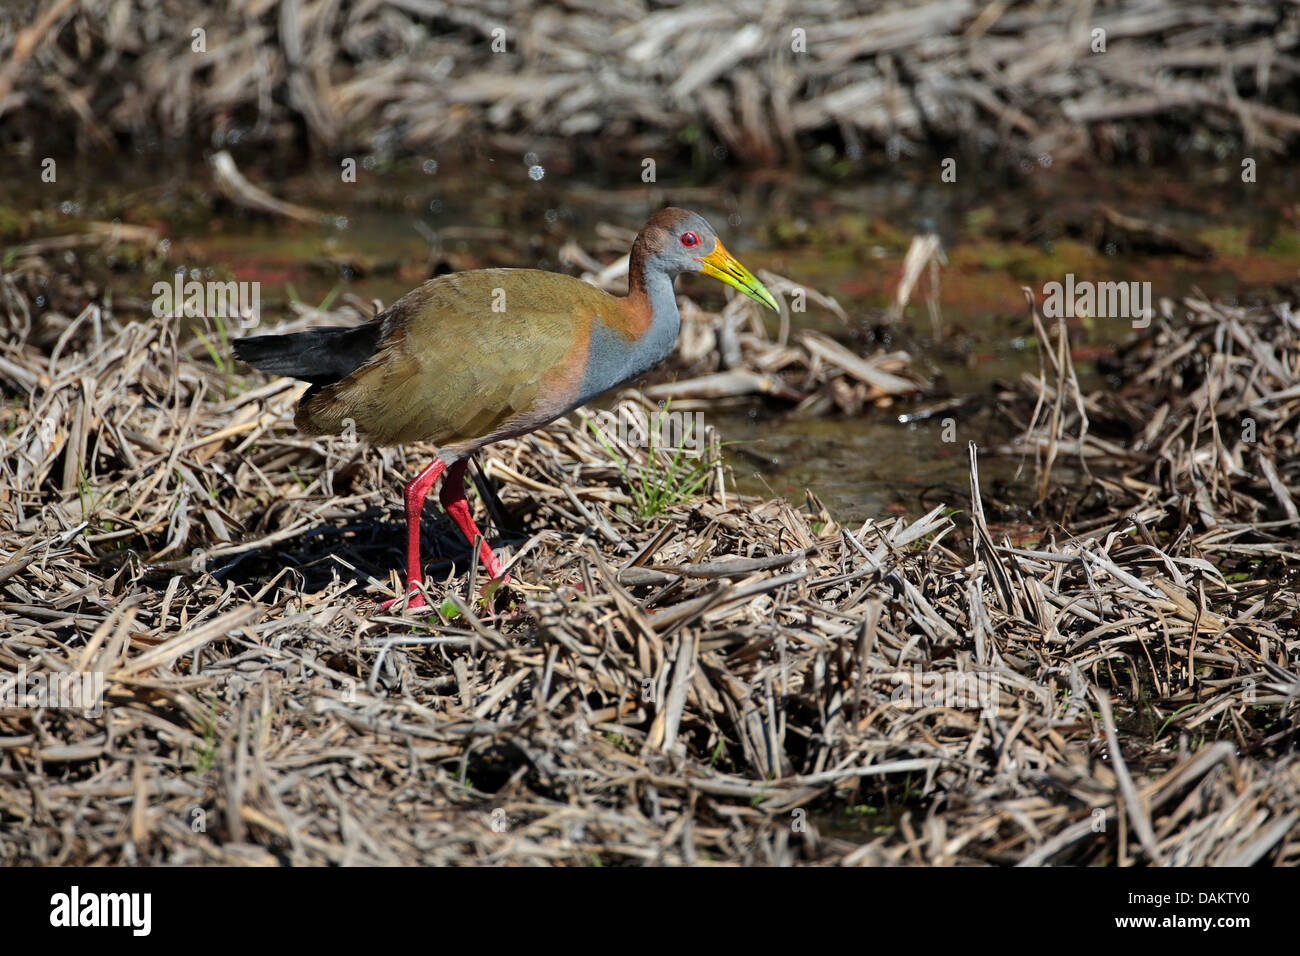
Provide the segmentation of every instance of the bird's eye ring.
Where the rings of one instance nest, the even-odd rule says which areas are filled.
[[[690,248],[700,244],[700,239],[696,233],[687,231],[681,235],[680,240],[683,246]]]

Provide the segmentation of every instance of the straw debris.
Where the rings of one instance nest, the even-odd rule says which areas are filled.
[[[1249,149],[1283,154],[1300,129],[1291,82],[1299,34],[1295,6],[1265,2],[1151,4],[1148,0],[1063,5],[1039,0],[987,4],[968,0],[862,3],[816,0],[786,10],[755,0],[649,7],[643,3],[554,5],[542,2],[409,0],[351,5],[301,0],[237,0],[215,7],[198,0],[61,0],[0,11],[0,113],[9,132],[45,143],[53,130],[73,129],[79,143],[110,150],[121,141],[283,145],[306,141],[319,150],[415,153],[428,147],[488,143],[511,151],[582,140],[642,154],[704,139],[752,165],[799,159],[809,142],[820,142],[856,162],[881,145],[891,162],[926,145],[947,150],[957,141],[1026,162],[1102,155],[1213,151],[1225,135]]]
[[[624,472],[647,468],[650,448],[626,442],[615,457],[580,415],[489,450],[483,457],[494,543],[502,547],[514,579],[489,615],[465,547],[442,516],[425,524],[434,611],[417,619],[375,612],[375,602],[401,588],[393,568],[403,480],[427,449],[381,450],[297,435],[290,422],[296,387],[226,372],[171,319],[122,320],[98,301],[34,322],[32,261],[0,277],[5,403],[0,437],[0,675],[100,673],[104,711],[0,705],[0,858],[4,863],[439,864],[1300,864],[1300,764],[1294,752],[1300,616],[1295,590],[1272,578],[1227,575],[1214,562],[1251,535],[1205,539],[1280,503],[1274,483],[1293,496],[1296,366],[1286,335],[1255,312],[1200,303],[1193,331],[1168,319],[1148,342],[1190,335],[1185,359],[1162,350],[1142,367],[1153,402],[1201,402],[1208,414],[1155,426],[1144,445],[1079,441],[1093,474],[1127,497],[1108,522],[1014,540],[983,511],[976,448],[970,450],[970,497],[924,514],[842,526],[816,502],[739,498],[714,468],[701,494],[637,516]],[[1201,441],[1214,421],[1251,409],[1277,478],[1238,479]],[[1120,391],[1111,407],[1097,394],[1081,397],[1095,437],[1108,412],[1139,400]],[[648,428],[661,409],[630,401],[621,411]],[[1173,508],[1196,529],[1156,535]],[[1125,456],[1126,470],[1115,478],[1099,451]],[[1055,418],[1061,442],[1072,426],[1066,401]]]

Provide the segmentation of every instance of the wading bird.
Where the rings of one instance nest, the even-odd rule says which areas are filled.
[[[437,458],[405,486],[408,608],[422,607],[419,531],[424,498],[445,470],[440,502],[480,557],[491,579],[501,578],[501,566],[475,526],[462,482],[470,455],[490,443],[528,433],[646,372],[670,354],[681,326],[672,282],[678,274],[699,272],[717,278],[773,310],[777,303],[760,282],[728,253],[702,216],[671,206],[652,216],[637,236],[630,253],[628,294],[617,298],[573,276],[527,269],[486,269],[435,277],[401,298],[369,322],[354,328],[318,328],[290,334],[249,337],[232,343],[236,357],[265,372],[292,377],[311,384],[298,405],[294,424],[308,435],[339,434],[351,422],[358,437],[380,446],[427,440],[438,446]]]

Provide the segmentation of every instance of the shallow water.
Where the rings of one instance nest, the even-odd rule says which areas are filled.
[[[972,175],[954,185],[881,174],[867,181],[834,183],[791,173],[694,173],[692,186],[642,185],[638,172],[597,176],[555,167],[535,181],[521,157],[458,168],[421,161],[358,171],[357,183],[342,183],[336,166],[323,164],[289,173],[270,168],[240,167],[251,180],[278,196],[331,214],[335,224],[320,228],[248,215],[206,192],[206,171],[183,162],[124,162],[103,170],[78,159],[66,161],[59,181],[34,192],[28,180],[0,180],[0,221],[23,221],[30,236],[76,232],[84,220],[112,220],[158,226],[171,241],[167,258],[156,272],[91,255],[116,299],[149,299],[152,284],[179,266],[216,268],[215,276],[260,281],[264,321],[275,321],[290,298],[318,304],[346,292],[388,303],[438,270],[504,265],[558,269],[557,252],[570,237],[603,260],[626,248],[621,239],[598,239],[599,222],[634,230],[655,209],[667,203],[690,206],[711,220],[730,248],[751,270],[768,269],[835,296],[853,320],[849,328],[813,304],[793,324],[837,334],[864,349],[906,349],[918,374],[936,381],[936,396],[974,397],[965,407],[921,421],[899,422],[915,404],[873,410],[856,419],[798,419],[770,406],[710,411],[708,420],[722,431],[739,490],[801,499],[809,488],[843,521],[966,501],[967,440],[986,446],[1008,437],[980,400],[995,384],[1039,367],[1022,286],[1037,290],[1071,272],[1082,279],[1151,281],[1156,297],[1193,291],[1234,298],[1263,284],[1300,278],[1300,173],[1261,169],[1261,183],[1247,186],[1219,170],[1112,172],[1036,168],[998,189],[1002,177]],[[923,281],[900,322],[888,327],[882,320],[912,235],[937,231],[949,257],[941,276],[941,321],[936,329],[922,300]],[[1213,260],[1108,247],[1089,231],[1100,203],[1206,243],[1217,254]],[[1074,319],[1070,329],[1079,371],[1091,376],[1095,360],[1132,331],[1126,319]],[[1015,477],[1017,462],[986,460],[981,472],[1014,499],[1029,480]],[[722,286],[690,276],[678,288],[707,302],[721,302]]]

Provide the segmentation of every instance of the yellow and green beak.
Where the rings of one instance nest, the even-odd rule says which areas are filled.
[[[779,312],[779,307],[771,294],[752,274],[727,251],[719,239],[710,255],[698,258],[701,263],[701,272],[716,278],[740,291],[759,303]]]

